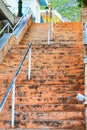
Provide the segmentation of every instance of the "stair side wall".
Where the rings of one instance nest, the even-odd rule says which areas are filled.
[[[2,62],[4,58],[7,54],[9,50],[10,50],[12,46],[18,45],[19,43],[23,38],[27,30],[28,30],[32,23],[32,17],[33,16],[29,17],[29,19],[26,23],[21,32],[17,38],[15,38],[13,34],[12,34],[10,38],[8,39],[7,40],[4,47],[3,47],[1,51],[0,49],[0,58],[1,56],[0,60],[0,64]],[[4,50],[4,51],[3,52],[3,50]]]

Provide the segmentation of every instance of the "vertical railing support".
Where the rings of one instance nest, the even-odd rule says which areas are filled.
[[[9,33],[10,28],[8,23],[7,32]]]
[[[28,54],[28,80],[30,80],[31,68],[31,47]]]
[[[54,33],[54,10],[53,8],[52,15],[52,36]]]
[[[12,127],[14,127],[14,123],[15,113],[15,82],[13,83],[12,94]]]
[[[86,57],[84,61],[85,69],[85,119],[86,121],[85,120],[86,124],[86,130],[87,130],[87,59]]]
[[[52,36],[54,32],[54,24],[52,19]]]
[[[50,27],[49,25],[48,32],[48,46],[50,43]]]

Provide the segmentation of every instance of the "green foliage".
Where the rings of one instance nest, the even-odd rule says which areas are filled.
[[[52,0],[52,7],[56,9],[56,11],[58,11],[62,16],[62,17],[71,21],[76,21],[76,22],[81,20],[81,7],[78,7],[78,2],[77,4],[76,0]],[[44,7],[41,9],[46,9]]]
[[[71,21],[80,21],[81,19],[81,9],[82,8],[78,7],[78,3],[74,0],[52,0],[52,2],[53,8],[54,8],[65,18],[70,20]]]
[[[77,2],[78,2],[80,7],[86,6],[87,8],[87,0],[77,0]]]

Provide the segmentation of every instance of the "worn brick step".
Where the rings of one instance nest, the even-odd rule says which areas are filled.
[[[15,99],[15,103],[18,104],[23,105],[23,104],[27,105],[25,104],[29,105],[33,105],[38,104],[38,105],[45,104],[65,104],[63,105],[68,104],[81,104],[81,102],[80,102],[75,98],[77,97],[71,97],[73,98],[68,97],[62,98],[64,97],[61,98],[57,96],[50,97],[52,96],[49,95],[48,97],[46,94],[46,97],[42,97],[42,99],[40,96],[38,97],[33,96],[35,97],[16,97]],[[8,97],[7,104],[11,105],[12,99],[11,97]],[[0,99],[0,103],[2,100],[2,96]]]
[[[57,69],[59,71],[63,70],[63,68],[69,71],[69,70],[72,71],[75,70],[75,69],[78,70],[78,73],[79,71],[83,70],[84,67],[82,66],[83,65],[83,63],[79,63],[79,61],[78,60],[80,60],[80,58],[79,59],[75,59],[73,60],[73,59],[70,59],[70,62],[69,59],[64,59],[60,56],[60,58],[55,56],[55,57],[51,57],[51,56],[49,58],[45,58],[43,56],[39,56],[37,59],[35,59],[36,58],[36,56],[34,56],[32,58],[31,64],[32,65],[31,68],[32,70],[34,70],[34,66],[35,66],[35,68],[37,68],[38,69],[39,68],[39,69],[44,69],[47,68],[48,69],[52,68],[53,70]],[[13,68],[15,69],[16,67],[18,67],[21,61],[22,61],[16,58],[16,60],[19,60],[18,62],[15,63],[15,61],[13,61],[13,63],[5,64],[4,63],[0,66],[0,69],[2,69],[2,70],[0,70],[0,72],[4,69],[5,65],[7,68],[6,68],[6,72],[8,70],[8,68],[12,69]],[[25,63],[24,63],[23,68],[24,66],[28,66],[28,59],[26,59]],[[49,58],[51,58],[52,61],[51,62]],[[28,68],[25,68],[25,70]],[[41,58],[40,60],[39,58]],[[73,63],[71,61],[73,61]],[[77,64],[78,66],[76,66]],[[67,75],[69,75],[68,73]],[[78,63],[79,63],[79,66]],[[54,71],[55,74],[55,71]],[[13,65],[15,65],[13,66]],[[9,59],[10,59],[10,58]],[[69,61],[69,62],[68,61]],[[62,63],[63,62],[63,63]],[[54,67],[55,66],[55,67]],[[50,68],[49,68],[50,67]],[[4,72],[5,73],[5,72]],[[73,74],[72,75],[73,75]]]
[[[37,45],[33,45],[33,47],[42,47],[43,46],[43,47],[53,47],[53,48],[56,48],[56,47],[59,48],[60,47],[60,48],[64,48],[65,47],[65,50],[68,46],[69,48],[77,48],[78,47],[80,48],[82,45],[81,42],[80,43],[78,42],[77,43],[74,43],[72,44],[72,41],[71,44],[66,44],[66,43],[60,44],[59,42],[58,44],[42,45],[41,44],[39,45],[38,43]],[[58,37],[58,36],[57,36]],[[55,42],[54,43],[55,43]],[[79,43],[79,44],[78,43]],[[19,45],[20,45],[20,44]],[[55,46],[54,46],[55,45]],[[73,51],[73,50],[72,51]]]
[[[68,86],[77,86],[79,89],[81,85],[82,88],[84,85],[82,81],[82,83],[78,82],[72,84],[70,83],[64,84],[62,81],[61,83],[56,81],[54,82],[51,81],[49,82],[45,80],[41,79],[41,82],[37,82],[34,80],[27,80],[27,78],[23,79],[19,78],[21,79],[19,80],[23,82],[21,83],[28,84],[31,86],[32,85],[37,85],[35,86],[43,84],[44,85],[52,85],[65,86],[65,87]],[[21,82],[16,82],[19,84]],[[26,76],[26,75],[25,74],[25,76]],[[21,77],[22,77],[22,76],[21,75]],[[36,86],[36,88],[37,88],[37,87]]]
[[[23,90],[23,88],[19,91],[18,92],[16,88],[16,97],[42,97],[40,98],[46,97],[47,94],[47,97],[54,97],[55,94],[55,97],[65,98],[69,98],[76,97],[78,93],[80,93],[84,94],[84,91],[80,90],[82,91],[66,91],[68,92],[61,91],[57,90],[59,91],[55,91],[47,90],[46,92],[45,87],[43,91],[41,90],[37,91],[39,90],[34,91],[34,89],[29,89],[26,87],[25,86]]]
[[[80,121],[70,120],[65,121],[57,120],[58,121],[54,120],[56,121],[48,120],[41,121],[39,120],[28,121],[22,120],[15,120],[15,128],[29,128],[27,129],[31,128],[34,129],[32,128],[39,129],[50,128],[47,130],[51,129],[55,130],[56,129],[63,130],[61,129],[68,130],[66,129],[70,130],[74,130],[72,129],[77,130],[85,130],[84,122],[82,119],[81,121],[79,120]],[[11,128],[11,121],[6,121],[6,119],[3,123],[1,120],[0,125],[0,127],[3,128]],[[74,125],[75,124],[77,125]]]
[[[83,120],[84,118],[83,113],[81,112],[50,112],[46,113],[48,112],[44,113],[30,112],[29,113],[27,112],[24,113],[19,112],[15,113],[15,119],[18,120],[18,117],[21,121],[25,115],[25,119],[28,120],[34,120],[32,119],[37,120],[47,120],[45,119],[54,121],[57,120]]]
[[[47,83],[50,83],[50,84],[54,82],[55,83],[59,85],[69,85],[69,84],[76,85],[77,84],[77,80],[72,81],[72,80],[68,81],[62,79],[62,80],[58,80],[58,79],[56,80],[55,77],[53,78],[51,77],[51,78],[48,76],[45,75],[47,77],[39,76],[39,77],[35,77],[35,78],[33,78],[31,77],[32,80],[36,83],[36,82],[41,84],[41,83],[47,84]],[[82,79],[78,83],[80,86],[83,85],[83,80]],[[36,73],[38,75],[38,74]],[[48,79],[47,78],[48,78]],[[47,80],[46,80],[47,79]]]
[[[76,71],[77,74],[76,74],[76,76],[73,78],[73,76],[66,76],[66,75],[64,77],[61,76],[65,74],[62,70],[61,71],[58,71],[58,73],[52,73],[52,70],[50,70],[48,69],[49,72],[48,73],[45,73],[45,72],[47,69],[44,70],[38,68],[39,70],[37,71],[37,69],[35,69],[35,71],[32,72],[32,70],[31,70],[31,79],[36,79],[36,80],[43,80],[47,78],[49,78],[47,79],[47,82],[49,79],[52,79],[53,80],[53,79],[57,79],[56,82],[60,82],[60,83],[64,81],[64,82],[72,83],[72,84],[75,83],[76,81],[80,77],[79,75],[80,71],[78,70]],[[26,71],[22,71],[21,74],[24,74],[24,73],[27,74],[27,70]],[[83,78],[81,77],[80,81],[79,82],[82,82]],[[63,78],[61,79],[61,77]],[[40,72],[39,71],[40,70]],[[41,70],[42,70],[42,71]],[[52,73],[52,74],[51,73]],[[35,75],[36,74],[36,75]]]
[[[20,97],[16,98],[16,103],[19,104],[26,104],[30,105],[35,104],[44,104],[42,103],[47,104],[48,103],[49,104],[53,103],[56,104],[54,103],[61,104],[77,104],[81,103],[77,101],[76,98],[77,97],[68,98],[70,97],[62,98],[64,97],[61,98],[57,96],[58,97],[53,96],[55,97],[48,96],[47,98],[47,96],[42,98],[40,97],[22,97],[24,98]],[[8,99],[7,103],[9,101]],[[11,100],[11,99],[10,98],[10,100]]]
[[[85,130],[84,123],[84,121],[80,120],[82,121],[78,120],[80,121],[71,120],[63,121],[58,120],[60,121],[56,120],[58,121],[47,120],[41,121],[38,120],[28,121],[26,124],[24,120],[20,120],[22,121],[16,121],[15,127],[19,127],[26,128],[24,127],[31,128],[50,128],[48,129],[53,128],[59,128],[60,130],[63,129],[76,129],[74,130],[79,129],[77,130],[81,129],[79,130]],[[74,125],[75,124],[77,125]]]
[[[52,83],[46,84],[39,84],[41,83],[37,84],[39,83],[35,84],[29,82],[29,84],[27,81],[27,84],[24,80],[22,84],[18,83],[20,84],[17,83],[16,88],[17,90],[24,91],[25,89],[25,88],[30,91],[33,92],[37,92],[35,91],[41,92],[45,92],[43,91],[49,92],[47,91],[54,92],[64,92],[68,93],[68,91],[71,92],[77,91],[76,92],[78,91],[79,92],[84,90],[84,86],[82,85],[81,87],[79,84],[73,85],[72,84],[66,85],[59,85],[55,83],[50,84]],[[5,89],[2,89],[3,92]]]
[[[32,49],[32,56],[34,56],[36,54],[37,55],[37,54],[41,54],[42,56],[47,54],[51,54],[49,56],[51,55],[51,57],[53,57],[55,56],[58,57],[59,55],[65,55],[65,56],[68,56],[68,54],[71,55],[69,57],[71,57],[71,58],[76,55],[77,56],[81,57],[81,53],[79,53],[79,51],[77,49],[74,48],[74,50],[72,51],[72,53],[70,51],[68,51],[68,48],[65,50],[62,53],[61,50],[58,49],[53,49],[53,50],[50,48],[50,49],[48,49],[48,52],[45,49],[44,50],[43,49],[38,47],[37,51],[36,50],[35,48],[34,49]],[[8,59],[10,57],[10,58],[14,58],[15,57],[18,58],[18,57],[15,56],[15,52],[16,50],[14,50],[13,54],[11,54],[11,56],[9,55]],[[21,50],[21,52],[19,52],[20,51],[20,47],[18,52],[17,55],[20,55],[19,60],[21,58],[21,54],[22,54],[25,52],[24,50],[23,51]],[[63,58],[68,58],[68,57],[63,57]],[[41,49],[40,51],[39,49]],[[77,57],[74,57],[77,58]],[[37,51],[39,51],[37,52]],[[27,49],[27,48],[26,48]],[[75,50],[76,50],[76,51]],[[67,52],[66,52],[67,51]],[[53,54],[53,55],[52,54]],[[38,55],[39,56],[39,55]],[[37,57],[38,58],[38,57]]]
[[[78,93],[84,94],[84,90],[83,89],[79,90],[80,89],[76,90],[72,90],[74,89],[68,90],[67,89],[69,88],[63,89],[64,88],[66,87],[62,87],[62,90],[61,89],[61,85],[60,87],[58,86],[59,87],[55,86],[57,87],[51,86],[52,87],[41,85],[29,85],[25,86],[25,84],[23,85],[22,83],[21,85],[17,86],[19,85],[16,85],[16,97],[30,97],[28,96],[33,97],[35,96],[38,97],[40,96],[42,98],[44,95],[45,97],[48,92],[48,95],[52,96],[52,98],[55,93],[55,96],[59,96],[60,98],[63,97],[65,98],[66,97],[70,98],[75,97],[76,97]],[[3,87],[2,86],[0,96],[3,97],[4,96],[7,89],[5,86],[5,88]],[[66,92],[64,91],[67,90]],[[9,88],[9,85],[8,86]]]
[[[35,128],[31,129],[32,128],[28,129],[30,128],[18,128],[16,129],[15,127],[15,130],[78,130],[80,129],[63,129],[51,128],[52,129],[46,128],[38,128],[40,129],[36,128],[34,129]],[[9,128],[5,129],[3,128],[3,130],[14,130],[10,128],[8,129]],[[86,129],[82,129],[80,130],[85,130]]]
[[[72,40],[72,41],[76,39],[80,40],[78,39],[80,38],[81,39],[82,38],[82,34],[77,34],[73,33],[75,34],[71,33],[68,33],[68,38],[67,36],[67,32],[59,33],[61,32],[55,32],[55,39],[58,37],[62,39],[68,39]],[[64,35],[64,33],[65,33],[65,34]],[[70,39],[70,38],[71,38],[72,39]]]
[[[31,105],[25,104],[15,104],[15,111],[19,111],[20,113],[20,109],[24,112],[28,112],[26,111],[33,112],[41,113],[44,112],[84,112],[84,108],[85,108],[84,104],[58,104],[55,103],[51,104],[35,104]],[[0,113],[0,117],[2,115],[3,117],[3,114],[9,112],[7,113],[11,112],[12,108],[11,101],[8,106],[8,104],[5,105],[1,114]]]
[[[17,119],[21,120],[25,119],[27,121],[34,120],[32,119],[37,120],[52,120],[53,121],[58,120],[62,120],[60,121],[65,120],[74,120],[78,121],[79,120],[83,120],[84,118],[83,113],[81,112],[44,112],[42,113],[38,112],[40,113],[34,112],[30,112],[26,111],[28,112],[22,111],[24,112],[16,111],[15,112],[15,120],[19,120]],[[11,113],[5,113],[7,117],[6,120],[10,120],[11,118]],[[1,121],[5,120],[5,118],[3,114],[3,112],[0,117],[0,121]]]
[[[71,38],[67,39],[69,38],[64,39],[66,38],[62,39],[64,38],[57,38],[56,36],[55,41],[56,42],[57,40],[58,43],[63,44],[65,42],[67,44],[71,44],[71,41],[73,43],[78,42],[82,40],[82,38],[74,39],[72,40]]]
[[[48,85],[51,85],[51,83],[54,88],[52,89],[59,91],[57,90],[61,91],[64,90],[71,91],[73,88],[74,90],[73,91],[76,90],[74,91],[83,90],[83,85],[84,83],[82,79],[78,81],[79,80],[68,80],[70,81],[63,80],[59,80],[51,79],[53,80],[50,79],[46,80],[46,78],[45,78],[42,76],[41,75],[38,79],[37,76],[34,80],[31,75],[31,80],[28,80],[27,77],[27,73],[24,75],[23,76],[21,72],[21,76],[20,74],[17,80],[17,84],[21,84],[19,86],[21,85],[22,86],[26,85],[27,86],[31,88],[32,89],[38,88],[37,89],[39,88],[39,85],[42,86],[41,84],[43,84],[43,89],[45,88],[44,84],[45,85],[49,88],[50,86]],[[4,87],[5,91],[7,89],[11,82],[13,78],[13,75],[10,75],[6,77],[7,78],[3,80],[5,81],[1,81],[0,79],[1,83],[1,88],[3,91],[2,87]],[[29,85],[27,85],[28,82]],[[46,74],[45,76],[47,77]],[[22,85],[23,83],[24,85]],[[40,79],[41,78],[43,79]]]
[[[76,49],[77,48],[81,48],[82,46],[82,44],[78,46],[78,41],[75,45],[74,43],[72,44],[73,43],[68,44],[64,43],[65,44],[61,44],[57,42],[56,45],[53,41],[54,44],[46,45],[42,44],[44,45],[40,44],[36,44],[36,45],[32,43],[33,44],[32,47],[34,49],[38,48],[36,49],[42,48],[43,50],[48,49],[50,50],[51,49],[56,49],[54,50],[59,49],[60,50],[62,48],[65,50],[69,48],[70,50],[71,48],[73,52],[74,51],[73,48]],[[12,49],[16,50],[16,48],[19,50],[20,49],[27,49],[28,47],[29,42],[26,46],[25,44],[21,45],[22,44],[16,45],[18,46],[15,48],[16,47],[12,47],[11,51],[12,53]],[[20,50],[20,51],[24,51],[22,50]],[[41,51],[40,49],[39,51]],[[44,48],[43,49],[43,47],[44,47]],[[53,50],[51,50],[51,51],[52,51]]]
[[[63,30],[67,30],[72,29],[72,31],[76,30],[74,31],[80,31],[82,29],[82,25],[81,22],[74,22],[76,23],[71,22],[71,23],[66,22],[64,23],[57,23],[55,24],[55,28],[62,28]]]

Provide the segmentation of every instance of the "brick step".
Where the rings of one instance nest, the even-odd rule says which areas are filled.
[[[81,129],[85,130],[84,123],[85,122],[80,120],[78,121],[72,120],[60,121],[56,120],[58,121],[45,120],[43,121],[39,120],[35,120],[32,122],[32,126],[30,127],[33,127],[33,124],[36,129],[38,125],[38,128],[45,127],[46,128],[50,127],[48,128],[53,128],[66,129],[80,129],[81,130]],[[28,125],[31,124],[30,122]],[[77,125],[74,125],[75,124]]]
[[[27,111],[32,112],[42,113],[45,112],[84,112],[85,107],[84,104],[55,104],[57,103],[50,104],[46,104],[42,103],[44,104],[30,104],[32,105],[24,104],[15,104],[15,111],[20,111],[20,109],[24,112],[29,112]],[[1,112],[0,116],[3,116],[4,112],[6,115],[6,113],[10,113],[12,109],[11,101],[8,106],[7,102],[5,106],[3,109],[2,114]]]
[[[63,98],[64,97],[61,98],[57,96],[58,97],[53,96],[53,97],[50,96],[46,97],[48,96],[42,98],[40,97],[20,97],[16,98],[16,103],[19,104],[24,104],[22,103],[30,105],[29,104],[31,105],[34,104],[40,104],[47,103],[45,104],[49,103],[48,104],[54,103],[55,105],[55,103],[60,104],[64,104],[62,103],[67,104],[79,104],[79,103],[76,99],[76,97],[72,97],[72,98],[67,97]]]
[[[32,77],[31,75],[31,80],[33,80],[33,81],[38,83],[39,81],[40,84],[43,83],[47,84],[49,81],[50,85],[52,82],[55,82],[59,85],[70,85],[68,84],[76,85],[77,84],[77,80],[76,79],[70,80],[66,80],[65,78],[63,79],[57,79],[57,77],[49,76],[45,75],[43,76],[42,74],[42,77],[39,73],[35,73],[38,75],[33,78]],[[78,79],[78,83],[80,86],[83,85],[84,81],[83,83],[83,79],[80,79],[80,82]],[[56,79],[55,80],[55,78],[56,78]]]
[[[50,48],[46,47],[45,48],[44,50],[42,45],[42,47],[40,47],[39,45],[36,47],[32,47],[32,53],[35,54],[36,53],[37,54],[36,48],[38,50],[40,51],[38,53],[43,54],[41,55],[46,54],[52,54],[57,56],[57,54],[62,55],[64,54],[66,57],[69,53],[71,55],[68,57],[72,56],[76,56],[74,55],[79,56],[82,54],[79,54],[79,50],[76,49],[79,47],[75,48],[71,48],[71,49],[67,47],[67,48],[62,50],[64,50],[62,53],[61,49],[57,48],[53,48],[49,47]],[[20,54],[18,55],[23,54],[24,54],[25,50],[24,51],[25,48],[20,46],[17,50],[18,50],[17,55]],[[11,53],[13,54],[10,54],[14,56],[15,52],[16,49],[15,49],[14,50],[13,49]],[[70,52],[72,49],[72,53]],[[70,51],[67,50],[70,49]],[[48,50],[48,52],[45,51]],[[26,48],[27,50],[27,47]],[[39,50],[40,49],[42,50]],[[73,51],[73,49],[74,49],[74,50]],[[66,51],[67,51],[67,52],[66,53]]]
[[[50,46],[49,45],[49,49],[48,46],[43,49],[43,46],[39,46],[39,45],[36,47],[32,47],[32,53],[35,54],[36,53],[37,54],[38,53],[43,55],[44,54],[52,54],[57,56],[57,54],[61,55],[65,56],[63,55],[67,56],[69,54],[69,57],[73,56],[77,55],[75,56],[81,56],[81,53],[80,55],[79,50],[81,49],[77,50],[78,46],[77,48],[72,47],[74,48],[68,48],[68,47],[64,49],[65,48],[55,48],[54,46],[54,48]],[[18,55],[24,54],[25,50],[24,49],[26,48],[27,50],[27,47],[23,47],[19,46],[19,48],[17,48],[18,52],[17,51],[17,55],[20,54]],[[15,54],[16,49],[15,49],[11,51],[11,55],[14,56]],[[60,50],[63,49],[63,52]],[[48,50],[48,52],[45,51]],[[72,50],[72,54],[71,52]],[[40,49],[42,50],[39,50]],[[68,49],[69,49],[69,50],[68,51]],[[74,50],[73,51],[73,49],[74,49]],[[37,52],[38,51],[40,52]],[[9,55],[8,54],[8,56],[9,56]],[[37,58],[38,58],[38,57],[37,56]],[[67,57],[67,58],[68,58],[68,57]]]
[[[80,129],[64,129],[52,128],[51,129],[47,128],[38,128],[40,129],[36,128],[34,129],[33,127],[32,129],[30,128],[31,129],[27,128],[27,130],[78,130]],[[15,130],[26,130],[26,128],[15,128]],[[14,130],[10,128],[8,129],[4,129],[3,127],[3,130]],[[86,129],[82,129],[80,130],[85,130]]]
[[[47,48],[46,46],[43,50],[43,46],[39,46],[39,45],[38,43],[37,47],[32,47],[32,52],[37,54],[37,53],[36,49],[40,51],[38,52],[44,54],[44,53],[51,54],[49,53],[53,54],[52,53],[55,55],[60,54],[61,55],[66,54],[66,55],[70,53],[71,55],[71,52],[70,52],[72,49],[72,57],[74,55],[78,53],[78,55],[80,55],[79,52],[80,51],[76,49],[79,47],[71,47],[73,48],[68,47],[64,49],[64,48],[61,48],[57,47],[59,48],[55,47],[57,48],[53,47],[55,48],[51,47],[51,44],[48,49],[48,44],[47,46],[46,44]],[[18,51],[17,54],[23,53],[26,51],[23,49],[27,49],[27,47],[23,47],[19,46],[19,48],[17,48]],[[16,49],[15,48],[12,53],[13,54],[14,54]],[[61,50],[62,49],[65,51],[63,53]],[[48,50],[48,52],[45,51]],[[41,50],[39,50],[40,48]],[[68,50],[69,48],[70,50]],[[55,45],[56,45],[56,44],[55,43]],[[73,49],[74,49],[74,50],[73,51]],[[51,53],[51,51],[52,51],[52,52]],[[67,52],[66,53],[66,51],[67,51]],[[74,54],[74,53],[75,53],[75,54]]]
[[[69,86],[69,87],[63,85],[59,85],[53,86],[55,85],[50,85],[50,86],[42,84],[40,85],[41,84],[37,85],[38,84],[34,85],[29,85],[31,84],[27,85],[22,83],[21,85],[22,80],[21,82],[20,80],[19,84],[19,86],[17,82],[16,89],[17,89],[16,93],[16,96],[20,95],[20,96],[24,97],[22,96],[30,97],[34,97],[32,96],[39,97],[40,95],[41,99],[44,95],[46,97],[47,92],[48,94],[49,95],[53,97],[53,95],[54,93],[56,97],[57,95],[61,98],[62,97],[66,98],[64,97],[73,98],[71,97],[76,97],[78,93],[82,93],[83,95],[84,91],[82,86],[81,86],[78,88],[72,85],[72,87]],[[1,91],[0,96],[3,96],[5,93],[10,84],[8,82],[7,85],[5,84],[1,86]],[[19,90],[20,88],[20,92]]]
[[[59,91],[51,91],[50,89],[50,92],[48,91],[43,90],[45,91],[39,91],[41,92],[35,91],[36,92],[32,91],[29,92],[29,90],[26,86],[24,89],[26,88],[27,91],[28,89],[28,92],[21,90],[21,92],[16,92],[16,96],[18,97],[41,97],[41,99],[45,97],[50,97],[54,97],[54,93],[55,95],[55,97],[61,98],[69,98],[76,97],[78,93],[82,93],[83,95],[84,91],[81,91],[83,90],[76,92],[78,91],[74,92],[76,91],[70,91],[66,92],[62,91],[63,92]],[[48,95],[47,94],[48,92]],[[1,94],[0,93],[0,95],[1,95]],[[21,96],[19,96],[19,95],[20,95]],[[46,96],[46,95],[47,95],[47,96]]]
[[[63,23],[57,23],[55,24],[55,28],[62,28],[64,30],[68,30],[72,29],[72,31],[76,30],[74,31],[80,31],[81,29],[81,25],[82,27],[81,22],[74,22],[76,23],[72,22],[69,23],[67,22]]]
[[[16,110],[15,113],[15,120],[24,120],[24,117],[26,121],[29,121],[34,119],[35,120],[40,120],[41,121],[46,120],[50,120],[54,121],[57,120],[55,121],[59,120],[63,121],[64,120],[76,120],[76,121],[80,120],[84,120],[83,112],[44,112],[42,113],[38,112],[40,113],[34,112],[28,111],[30,112],[26,111],[28,112],[25,111],[21,112]],[[7,117],[6,120],[10,120],[11,118],[11,113],[5,113],[6,114]],[[4,114],[3,112],[2,114],[0,117],[0,121],[5,120],[5,117],[2,115]]]
[[[39,95],[39,97],[32,96],[34,97],[16,97],[15,100],[16,105],[17,104],[24,105],[22,104],[32,105],[39,104],[37,105],[46,104],[53,104],[51,103],[56,104],[65,104],[63,105],[68,104],[81,104],[81,102],[78,102],[76,98],[77,97],[68,98],[70,97],[63,97],[55,96],[51,97],[50,95],[47,96],[46,94],[46,97],[42,97],[42,99]],[[7,102],[7,105],[8,103],[10,107],[12,100],[12,99],[9,95]],[[2,98],[0,98],[0,103],[2,100]]]
[[[16,92],[16,96],[19,96],[19,94],[21,98],[21,96],[24,97],[26,96],[27,97],[31,96],[29,97],[38,96],[36,97],[40,96],[42,98],[44,95],[45,97],[47,92],[50,96],[54,96],[53,95],[55,92],[55,96],[64,97],[65,99],[65,97],[69,98],[76,97],[78,93],[84,94],[84,89],[82,84],[82,86],[78,85],[79,86],[75,85],[70,85],[72,84],[68,85],[64,86],[66,85],[56,85],[58,84],[54,85],[56,84],[52,85],[40,84],[41,83],[37,84],[30,84],[29,82],[29,85],[27,85],[28,81],[27,83],[23,83],[22,81],[23,79],[19,81],[17,79]],[[5,84],[1,84],[1,91],[0,96],[3,97],[6,91],[10,84],[10,83],[5,82],[7,83]]]
[[[31,84],[37,81],[37,83],[39,82],[40,84],[45,83],[43,84],[48,84],[52,85],[51,84],[64,86],[68,85],[69,87],[69,85],[76,86],[76,85],[80,87],[81,86],[84,84],[83,78],[85,78],[78,74],[82,72],[78,71],[80,72],[76,71],[77,72],[78,72],[74,77],[75,73],[73,71],[73,75],[69,76],[71,75],[67,75],[61,71],[61,72],[56,73],[52,73],[52,70],[49,71],[49,73],[45,73],[46,68],[44,71],[40,72],[36,70],[32,71],[31,72],[31,77],[30,81],[27,80],[27,76],[28,70],[26,69],[27,70],[22,70],[18,78],[17,79],[17,83],[19,83],[25,81]],[[4,74],[1,78],[2,78],[4,79],[0,79],[1,83],[2,86],[2,84],[6,85],[6,83],[9,84],[11,82],[16,71],[15,69],[14,74],[11,74],[11,72],[7,75],[8,74]],[[9,70],[5,72],[11,71]],[[63,76],[61,75],[66,75],[64,76],[62,77]],[[61,77],[63,78],[61,80]],[[80,78],[80,80],[77,79]],[[72,74],[72,71],[71,72]],[[83,74],[83,71],[82,73]]]
[[[30,128],[35,129],[33,128],[38,129],[43,129],[48,128],[48,130],[51,129],[56,130],[54,129],[58,129],[62,130],[62,129],[66,130],[66,129],[70,130],[74,129],[75,130],[85,130],[84,121],[80,120],[79,121],[71,120],[62,121],[58,120],[60,121],[56,120],[58,121],[54,120],[56,121],[46,120],[42,121],[36,120],[30,121],[20,120],[16,120],[15,123],[15,128]],[[10,128],[11,126],[11,122],[9,121],[4,121],[4,123],[2,122],[0,122],[0,127],[3,128]],[[74,125],[75,124],[77,125]]]
[[[71,47],[71,48],[75,47],[75,48],[79,47],[79,49],[82,45],[80,40],[80,44],[79,42],[75,43],[72,44],[72,42],[69,44],[65,44],[67,43],[60,44],[59,42],[55,42],[57,43],[59,44],[55,44],[56,43],[52,41],[54,44],[47,45],[38,44],[36,45],[32,45],[35,47],[41,47],[39,46],[44,47],[49,47],[47,48],[52,47],[54,48],[59,47],[59,48],[62,47],[60,48],[65,47],[63,48]],[[20,45],[20,47],[28,46],[29,43],[25,41],[28,39],[23,39],[22,42],[18,45],[14,46],[12,46],[12,48],[16,48],[17,46],[17,49]],[[41,42],[47,42],[48,38],[47,40],[43,39],[45,40],[40,39],[42,40],[39,39],[38,41]],[[23,43],[23,41],[27,43],[23,45],[23,44],[20,44]],[[57,37],[59,37],[58,35]],[[55,41],[55,39],[53,40]],[[34,40],[34,39],[33,38],[33,40]],[[32,44],[33,44],[33,43],[32,42]],[[79,44],[78,45],[78,43],[79,43]],[[23,46],[21,46],[21,45],[22,45]],[[54,47],[54,45],[55,45],[55,46]],[[37,41],[36,41],[36,42],[37,42]]]
[[[64,38],[65,33],[64,35],[59,35],[58,37],[56,33],[55,35],[55,39],[54,37],[55,41],[56,42],[62,44],[64,43],[69,44],[73,43],[71,44],[75,43],[77,44],[77,43],[82,41],[82,37],[78,36],[74,37],[73,35],[71,38],[71,35],[67,37],[66,35]]]
[[[63,38],[65,39],[57,37],[55,38],[55,42],[57,42],[61,44],[63,44],[65,41],[66,44],[70,44],[72,42],[73,43],[78,42],[82,40],[82,38],[73,39],[73,40],[70,38]]]
[[[46,84],[35,83],[32,81],[27,81],[23,80],[25,81],[22,80],[22,84],[21,86],[20,82],[17,81],[16,89],[17,88],[21,88],[21,92],[23,88],[23,91],[24,91],[23,87],[24,89],[24,86],[27,86],[25,88],[28,89],[30,89],[29,92],[30,90],[34,92],[36,91],[40,92],[43,91],[41,92],[45,91],[48,92],[46,91],[58,92],[56,91],[60,92],[63,91],[61,92],[66,92],[67,90],[67,94],[69,90],[69,92],[73,91],[71,92],[77,91],[75,92],[79,91],[83,91],[84,89],[84,85],[79,85],[78,83],[74,85],[73,84],[65,85],[62,84],[62,85],[57,84],[57,82],[51,83],[53,82]]]

